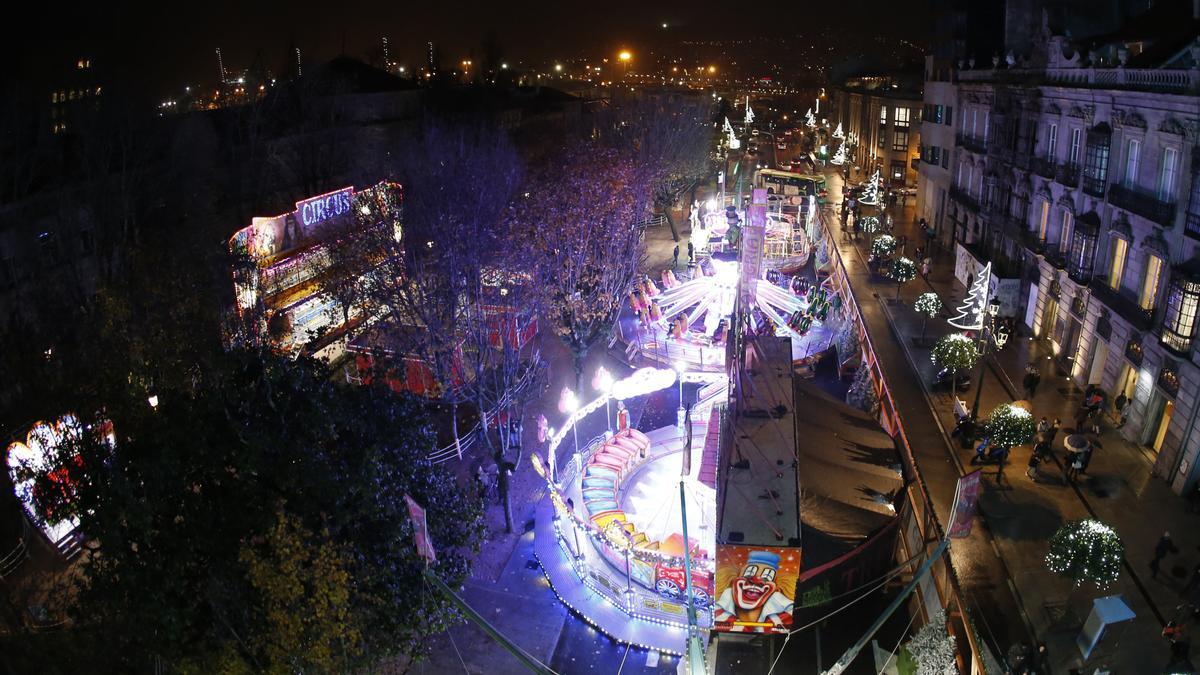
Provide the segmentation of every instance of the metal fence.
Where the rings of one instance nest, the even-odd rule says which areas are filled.
[[[868,368],[878,396],[880,424],[892,436],[901,452],[907,479],[907,500],[901,514],[901,559],[910,559],[923,550],[927,556],[934,551],[945,536],[945,529],[935,511],[928,487],[918,468],[898,410],[878,360],[857,299],[852,293],[842,258],[826,219],[821,217],[821,230],[830,261],[830,283],[843,299],[846,320],[855,322],[860,336],[864,367]],[[915,600],[926,621],[936,609],[944,609],[958,648],[961,672],[984,674],[983,648],[970,624],[969,611],[949,551],[945,551],[919,586]]]

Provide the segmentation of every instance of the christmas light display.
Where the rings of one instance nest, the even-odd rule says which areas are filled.
[[[806,126],[811,129],[817,126],[816,120],[812,109],[810,107],[806,114]]]
[[[888,274],[891,278],[899,284],[907,283],[916,277],[916,267],[914,261],[903,256],[892,261]]]
[[[859,199],[859,203],[866,205],[870,205],[874,206],[879,204],[879,192],[881,181],[880,171],[877,169],[869,181],[863,194]]]
[[[958,333],[953,333],[940,338],[931,352],[931,361],[940,368],[947,368],[956,372],[963,369],[968,369],[974,366],[979,356],[978,350],[973,340],[964,334]]]
[[[919,675],[953,675],[958,673],[956,658],[955,640],[947,633],[945,611],[939,609],[930,618],[928,622],[914,635],[905,648],[917,665],[915,673]]]
[[[993,445],[1006,448],[1026,444],[1032,441],[1036,432],[1036,423],[1033,416],[1029,411],[1005,402],[994,409],[985,424],[986,432]]]
[[[926,292],[917,297],[914,303],[914,310],[931,318],[936,316],[941,310],[943,305],[938,295],[933,292]]]
[[[878,258],[888,258],[895,252],[896,246],[896,242],[895,238],[887,234],[881,234],[874,239],[872,243],[871,250],[872,255]]]
[[[880,221],[878,217],[874,216],[864,216],[859,219],[860,227],[861,231],[869,234],[879,231],[880,227]]]
[[[1125,548],[1119,536],[1110,526],[1092,518],[1065,523],[1051,538],[1046,559],[1047,566],[1053,572],[1069,579],[1078,587],[1086,582],[1094,584],[1099,590],[1111,585],[1119,576],[1124,557]]]
[[[845,138],[845,133],[844,135],[842,124],[839,122],[835,130],[832,134],[833,138],[837,138],[841,139]]]
[[[843,142],[830,160],[830,163],[841,166],[846,162],[846,143]]]
[[[963,330],[970,330],[975,331],[982,330],[984,322],[984,314],[986,310],[988,289],[991,273],[991,263],[988,263],[972,284],[967,296],[958,309],[959,313],[948,321],[950,325]]]

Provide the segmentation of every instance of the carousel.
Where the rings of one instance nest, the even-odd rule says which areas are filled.
[[[717,372],[725,368],[725,339],[729,331],[740,279],[740,264],[729,254],[718,254],[701,261],[691,279],[680,281],[670,269],[663,272],[661,287],[649,278],[643,278],[629,294],[627,308],[622,312],[623,334],[631,337],[629,353],[650,362],[671,366],[682,364],[690,370]],[[820,351],[832,340],[832,332],[824,323],[840,301],[825,283],[815,283],[802,270],[792,276],[769,266],[755,285],[751,296],[750,331],[756,334],[791,337],[794,355],[799,359]]]
[[[559,408],[570,413],[562,429],[549,431],[547,458],[535,454],[533,464],[546,481],[549,498],[541,503],[536,520],[535,552],[551,585],[561,601],[614,640],[682,656],[687,635],[689,587],[700,629],[711,628],[715,576],[716,476],[718,406],[727,400],[727,375],[645,367],[622,380],[601,382],[601,395],[581,406],[568,389]],[[680,417],[677,424],[642,431],[632,426],[625,404],[661,393],[683,395],[687,384],[690,415]],[[579,426],[595,423],[604,414],[606,432],[586,442],[580,442]]]

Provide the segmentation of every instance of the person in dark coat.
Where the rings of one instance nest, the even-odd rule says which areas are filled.
[[[1036,393],[1037,388],[1040,383],[1040,376],[1036,371],[1028,370],[1023,379],[1023,384],[1026,399],[1032,401]]]
[[[1161,560],[1171,553],[1178,552],[1178,548],[1174,544],[1169,532],[1165,530],[1155,546],[1154,554],[1150,563],[1150,567],[1152,572],[1152,578],[1157,579],[1157,575],[1159,571],[1159,567]]]
[[[678,265],[680,251],[680,248],[678,244],[675,244],[673,252],[673,263],[672,267],[677,269]]]

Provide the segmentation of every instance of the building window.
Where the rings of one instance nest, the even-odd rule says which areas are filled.
[[[986,144],[989,138],[990,110],[985,111],[983,126],[983,142]]]
[[[953,107],[948,105],[945,109],[945,124],[948,126],[952,126],[953,122]]]
[[[1079,226],[1075,228],[1072,238],[1068,269],[1069,275],[1075,280],[1084,284],[1090,280],[1093,272],[1094,256],[1099,233],[1099,216],[1092,211],[1081,218]],[[1081,315],[1084,313],[1081,309],[1077,314]],[[1076,300],[1080,299],[1080,295],[1076,295]]]
[[[883,126],[887,124],[887,110],[886,106],[881,106],[880,110],[880,114],[879,121],[880,126]]]
[[[1188,209],[1185,224],[1185,233],[1192,237],[1200,239],[1200,162],[1194,161],[1191,177],[1191,185]]]
[[[1140,161],[1140,148],[1141,142],[1137,139],[1129,139],[1126,150],[1124,173],[1122,183],[1126,188],[1133,188],[1137,184]]]
[[[1118,237],[1112,237],[1112,252],[1110,260],[1108,286],[1115,291],[1119,291],[1121,287],[1128,251],[1129,244],[1125,239]]]
[[[1084,191],[1094,196],[1103,196],[1106,187],[1111,138],[1111,130],[1107,124],[1102,124],[1089,131],[1088,135],[1085,161],[1083,187]]]
[[[1072,237],[1073,217],[1073,213],[1065,208],[1061,212],[1061,225],[1059,242],[1059,250],[1063,252],[1067,251]]]
[[[1191,347],[1196,332],[1197,316],[1200,311],[1200,265],[1193,261],[1178,270],[1174,276],[1167,293],[1166,309],[1162,334],[1162,344],[1179,353],[1187,352]]]
[[[910,109],[903,107],[896,107],[894,110],[894,126],[902,128],[908,128],[910,125]]]
[[[1057,123],[1048,123],[1047,144],[1047,159],[1053,159],[1056,157],[1057,145],[1057,135],[1058,127]]]
[[[1050,204],[1048,200],[1043,200],[1041,203],[1041,211],[1039,219],[1038,233],[1039,239],[1043,244],[1047,242],[1048,230],[1048,221],[1050,209]]]
[[[1142,286],[1139,297],[1139,306],[1146,311],[1153,311],[1158,290],[1159,278],[1163,265],[1163,259],[1157,255],[1151,253],[1147,255]]]
[[[941,158],[941,167],[948,169],[948,164],[950,153],[947,151],[942,153]],[[1197,208],[1200,208],[1200,203],[1197,203]]]
[[[893,160],[891,163],[891,180],[903,183],[905,182],[906,163],[903,161],[899,161]]]
[[[901,152],[906,151],[908,147],[908,128],[897,128],[894,132],[892,150]]]
[[[1073,128],[1071,131],[1071,138],[1067,163],[1071,165],[1077,165],[1079,160],[1081,145],[1082,130],[1079,128]]]
[[[1168,147],[1164,149],[1160,168],[1158,186],[1158,197],[1160,201],[1167,202],[1173,201],[1175,197],[1175,187],[1178,180],[1178,166],[1179,152],[1174,148]]]

